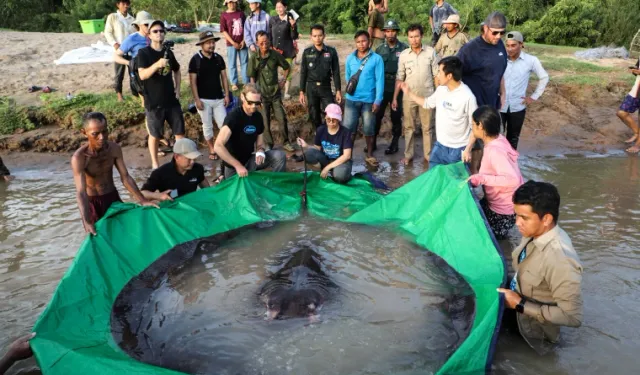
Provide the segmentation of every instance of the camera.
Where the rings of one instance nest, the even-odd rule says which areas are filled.
[[[167,49],[171,49],[175,46],[175,42],[172,40],[165,40],[163,43],[163,48]]]

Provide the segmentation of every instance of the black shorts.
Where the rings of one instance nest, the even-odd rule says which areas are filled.
[[[183,114],[180,106],[179,105],[168,108],[145,109],[147,130],[150,135],[156,138],[163,138],[164,134],[164,125],[165,121],[168,122],[172,130],[174,136],[177,135],[184,135],[185,131],[185,126]]]

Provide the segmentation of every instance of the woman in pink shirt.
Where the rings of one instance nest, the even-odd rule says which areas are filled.
[[[472,115],[473,123],[472,130],[475,137],[482,140],[484,144],[484,152],[479,172],[469,177],[470,183],[475,186],[483,185],[484,197],[480,202],[486,217],[497,239],[502,239],[506,237],[509,231],[515,225],[515,214],[512,199],[514,193],[520,185],[524,183],[517,161],[519,154],[511,146],[505,137],[500,134],[501,121],[500,116],[496,109],[488,106],[480,106]]]

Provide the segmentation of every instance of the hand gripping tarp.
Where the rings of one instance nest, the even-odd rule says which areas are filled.
[[[113,338],[110,323],[112,306],[117,296],[129,280],[145,269],[168,250],[181,243],[267,220],[295,220],[301,213],[300,192],[304,175],[297,173],[278,173],[256,172],[245,178],[232,178],[215,187],[200,190],[172,202],[164,202],[160,209],[139,207],[133,204],[115,203],[105,217],[96,224],[97,236],[87,236],[70,267],[58,286],[49,304],[33,328],[37,335],[30,343],[44,375],[97,374],[179,374],[174,371],[136,361],[123,352]],[[364,180],[353,179],[347,186],[321,179],[317,173],[308,175],[308,213],[328,219],[394,227],[441,257],[460,274],[473,289],[476,300],[476,311],[470,334],[439,370],[440,374],[465,373],[484,373],[490,369],[502,310],[502,301],[495,289],[503,284],[505,273],[504,261],[486,225],[486,221],[465,179],[469,176],[464,166],[460,164],[436,167],[386,196],[379,194]]]

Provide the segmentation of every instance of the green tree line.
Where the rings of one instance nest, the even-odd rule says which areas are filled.
[[[550,44],[582,46],[609,45],[628,46],[640,27],[640,0],[451,0],[450,2],[459,12],[466,31],[475,34],[485,16],[492,10],[502,11],[508,17],[509,29],[522,31],[527,40]],[[115,0],[5,0],[4,6],[0,7],[0,28],[31,31],[80,32],[78,20],[104,18],[115,9]],[[289,0],[289,8],[294,9],[301,15],[303,25],[318,23],[324,24],[330,33],[351,33],[366,26],[366,16],[367,0]],[[147,10],[157,18],[176,22],[183,21],[194,22],[198,20],[216,22],[224,9],[223,0],[132,0],[132,11]],[[420,23],[428,29],[429,12],[434,0],[389,0],[389,12],[385,17],[396,19],[404,29],[411,23]],[[264,7],[272,12],[275,0],[265,0]],[[240,1],[242,8],[248,8],[244,1]]]

